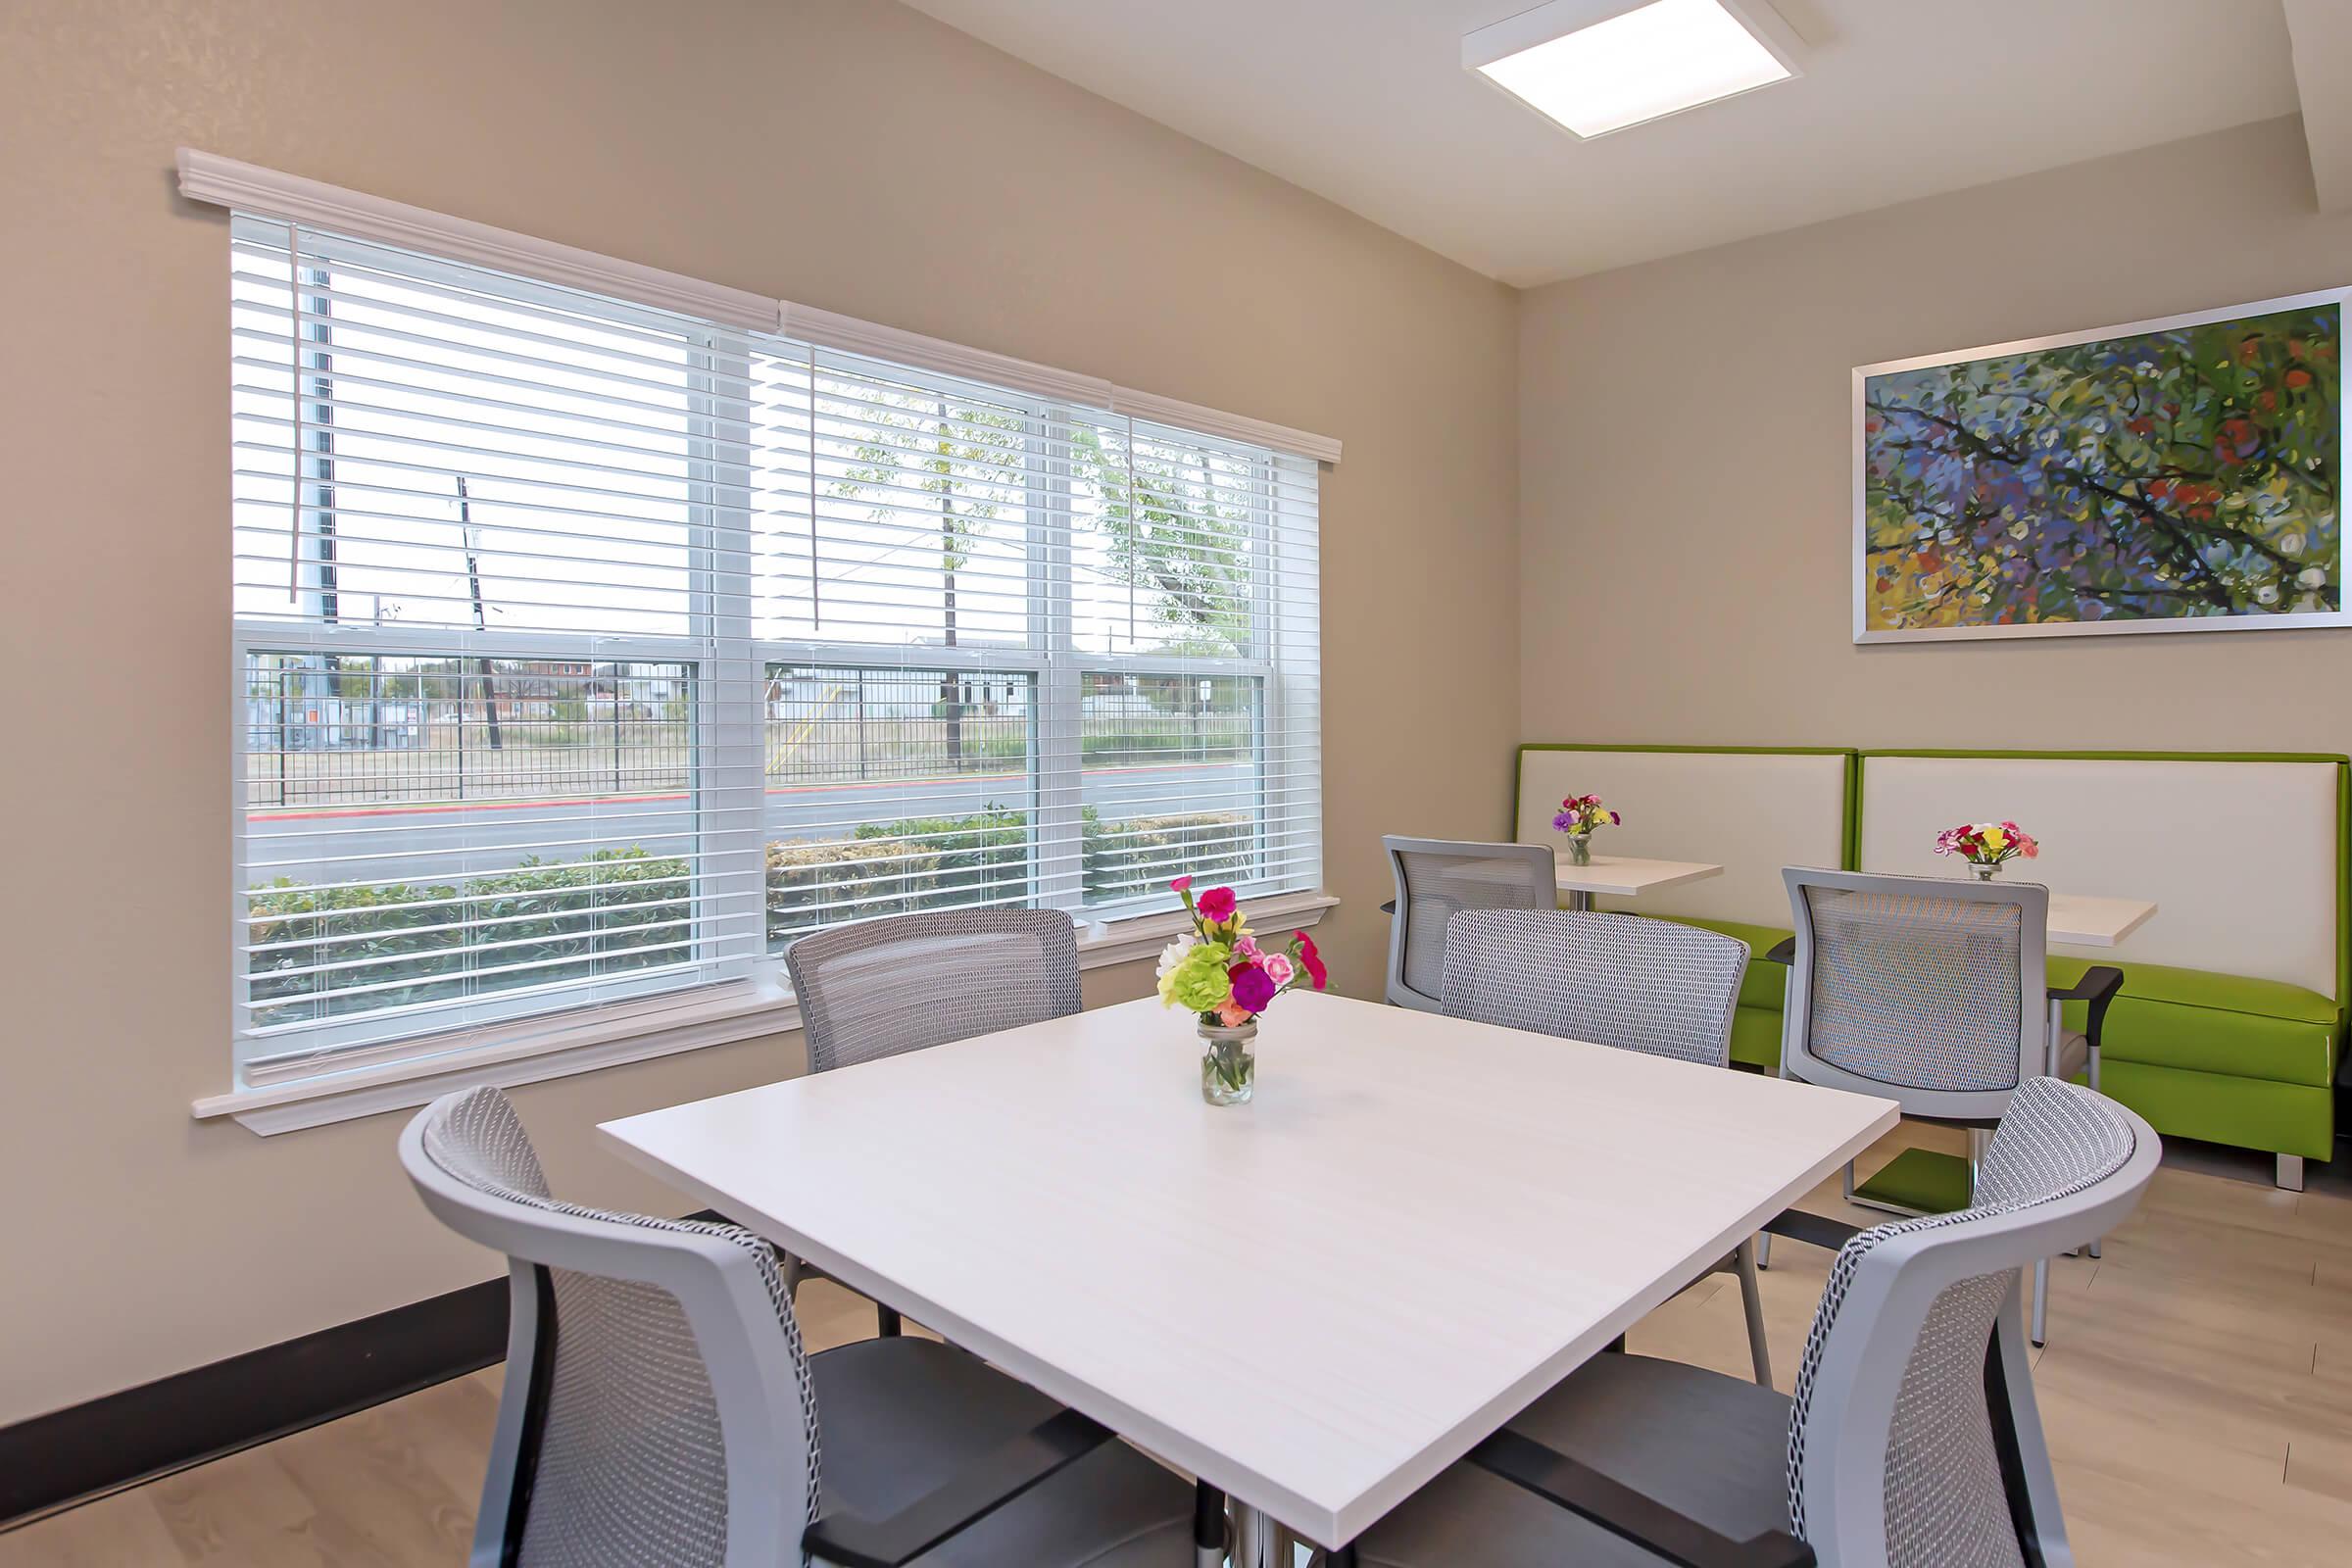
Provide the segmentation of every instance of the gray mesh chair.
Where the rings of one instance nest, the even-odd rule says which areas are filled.
[[[785,1568],[806,1563],[918,1564],[923,1568],[1188,1568],[1195,1560],[1193,1489],[1095,1424],[953,1348],[911,1337],[861,1342],[808,1356],[771,1250],[740,1227],[611,1212],[554,1200],[525,1133],[502,1093],[485,1087],[437,1100],[403,1132],[400,1157],[428,1209],[457,1232],[510,1256],[512,1314],[506,1379],[470,1561],[477,1568]]]
[[[1846,1233],[1812,1326],[1792,1396],[1681,1363],[1629,1354],[1598,1355],[1333,1559],[1363,1568],[1653,1568],[1666,1563],[1844,1568],[2068,1568],[2073,1559],[2031,1380],[2019,1273],[2023,1265],[2110,1230],[2135,1206],[2161,1156],[2157,1136],[2136,1114],[2081,1087],[2037,1077],[2018,1086],[1984,1158],[1975,1206]]]
[[[1396,896],[1386,908],[1392,915],[1386,998],[1390,1004],[1432,1012],[1441,1010],[1448,923],[1454,913],[1472,909],[1554,909],[1557,906],[1556,860],[1550,849],[1538,845],[1443,841],[1390,836],[1383,839],[1392,866]]]
[[[1443,990],[1444,1011],[1452,1016],[1729,1069],[1732,1020],[1749,956],[1744,943],[1713,932],[1633,915],[1547,910],[1473,910],[1454,915],[1447,932]],[[1756,1382],[1769,1387],[1772,1379],[1752,1238],[1716,1267],[1739,1278]]]
[[[1075,1013],[1082,1005],[1074,927],[1066,911],[1019,908],[977,908],[883,918],[812,933],[794,942],[785,952],[791,982],[803,1013],[810,1071],[822,1071]]]
[[[1023,908],[977,908],[883,918],[812,933],[792,943],[785,953],[791,983],[802,1011],[810,1072],[819,1072],[1079,1012],[1082,1004],[1074,927],[1065,912]],[[876,1303],[881,1333],[895,1336],[903,1327],[896,1311]],[[796,1289],[808,1266],[786,1257],[787,1279]]]
[[[2074,989],[2051,990],[2046,974],[2047,889],[2036,884],[1970,881],[1789,867],[1784,870],[1794,925],[1784,1022],[1783,1073],[1804,1081],[1895,1099],[1906,1115],[1972,1127],[1972,1155],[1981,1155],[1984,1131],[2002,1116],[2017,1086],[2032,1075],[2085,1076],[2094,1090],[2101,1086],[2097,1031],[2124,976],[2112,967],[2092,968]],[[2032,1338],[2038,1345],[2046,1337],[2046,1263],[2036,1269]],[[2088,1002],[2088,1032],[2066,1030],[2061,1008],[2069,1000]]]

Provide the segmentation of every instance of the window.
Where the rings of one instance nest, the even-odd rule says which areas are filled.
[[[1171,874],[1205,870],[1258,892],[1312,888],[1320,880],[1314,460],[1262,446],[240,214],[232,227],[233,530],[240,753],[236,819],[239,1081],[256,1085],[466,1045],[481,1029],[596,1004],[700,1004],[762,976],[792,938],[827,924],[911,910],[1034,904],[1096,919],[1167,908]]]

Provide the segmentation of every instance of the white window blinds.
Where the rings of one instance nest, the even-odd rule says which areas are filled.
[[[239,691],[237,854],[240,1076],[258,1083],[447,1047],[468,1030],[593,1004],[691,1004],[761,971],[794,936],[829,923],[921,909],[1022,903],[1109,915],[1165,906],[1167,878],[1189,869],[1262,892],[1319,882],[1316,465],[1311,458],[243,215],[232,225],[233,526]]]

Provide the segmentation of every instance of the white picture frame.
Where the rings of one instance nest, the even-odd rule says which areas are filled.
[[[2134,635],[2143,633],[2278,630],[2352,625],[2352,611],[2342,607],[2347,590],[2346,536],[2338,498],[2330,579],[2338,601],[2337,609],[2300,612],[2291,610],[1984,624],[1887,626],[1871,622],[1875,581],[1869,526],[1870,485],[1869,388],[1874,379],[1916,370],[1951,367],[2328,306],[2337,309],[2338,346],[2352,285],[2087,329],[1857,366],[1851,372],[1853,553],[1853,642],[1861,644],[1965,641],[2026,637]],[[2336,397],[2335,467],[2339,476],[2346,448],[2340,357],[2328,370]]]

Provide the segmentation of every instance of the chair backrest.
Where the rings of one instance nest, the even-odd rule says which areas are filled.
[[[624,1562],[659,1562],[669,1568],[773,1568],[802,1563],[801,1538],[817,1505],[817,1416],[807,1358],[772,1250],[741,1228],[606,1211],[554,1200],[529,1141],[504,1094],[487,1087],[442,1097],[413,1120],[400,1141],[402,1162],[427,1207],[454,1230],[510,1256],[513,1291],[509,1352],[500,1411],[471,1558],[475,1568],[598,1568]]]
[[[1434,840],[1390,836],[1384,838],[1395,880],[1395,913],[1392,921],[1386,998],[1392,1004],[1429,1011],[1441,1010],[1448,920],[1459,911],[1473,909],[1555,909],[1558,902],[1557,861],[1547,846]]]
[[[1020,908],[979,908],[900,915],[825,930],[801,938],[789,947],[785,956],[802,1014],[812,1073],[1075,1013],[1083,1007],[1074,928],[1066,911]]]
[[[1783,1073],[1810,1082],[1896,1099],[1908,1114],[1996,1120],[2021,1080],[2045,1070],[2047,889],[2032,883],[1886,875],[1790,867],[1784,871],[1797,943],[1784,1011]]]
[[[1455,915],[1448,926],[1443,987],[1444,1011],[1452,1016],[1717,1066],[1729,1066],[1731,1025],[1749,953],[1743,942],[1709,931],[1635,915],[1548,910],[1472,910]]]
[[[1881,1225],[1847,1241],[1832,1267],[1795,1384],[1788,1451],[1790,1525],[1826,1568],[2004,1568],[2072,1561],[2034,1395],[2023,1316],[2021,1268],[2113,1230],[2135,1206],[2161,1156],[2161,1144],[2144,1119],[2094,1092],[2043,1076],[2021,1084],[1982,1164],[1974,1207]]]

